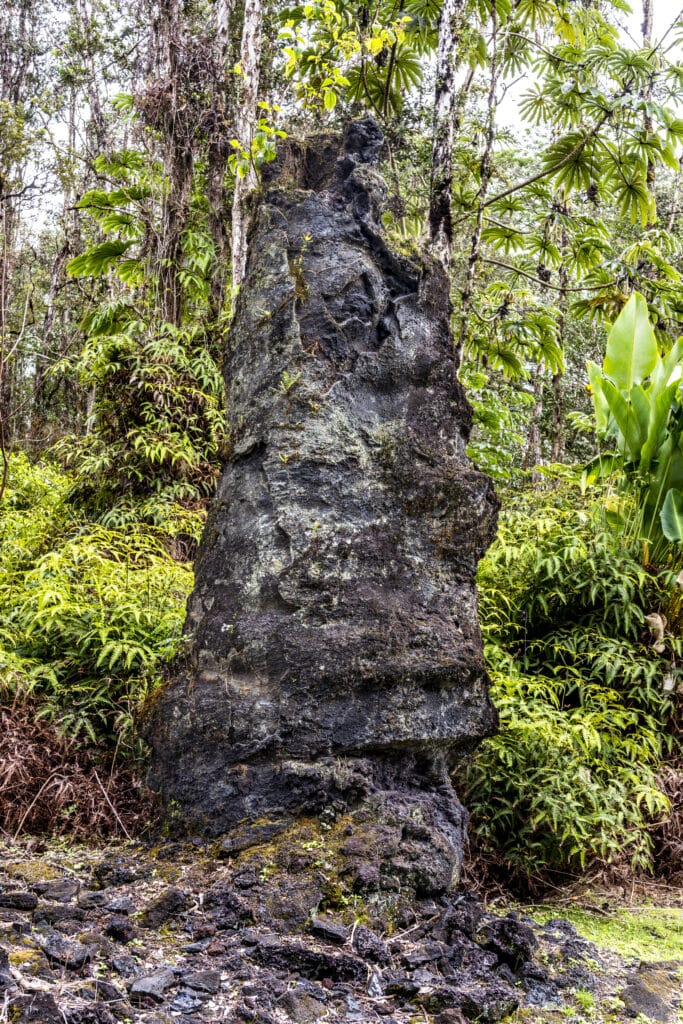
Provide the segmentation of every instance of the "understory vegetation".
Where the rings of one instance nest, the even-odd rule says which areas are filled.
[[[132,527],[108,528],[83,516],[72,503],[77,480],[50,460],[33,464],[21,453],[11,457],[0,527],[0,752],[1,829],[13,835],[22,831],[67,832],[72,835],[119,834],[127,825],[139,828],[149,816],[149,799],[143,792],[141,768],[144,750],[136,723],[141,706],[180,644],[185,602],[192,585],[192,564],[173,558],[174,532],[167,521],[164,532],[146,524],[140,514]],[[177,527],[184,531],[200,529],[200,518],[179,510]]]
[[[583,471],[567,466],[547,470],[543,485],[508,497],[495,542],[479,566],[480,610],[493,698],[500,713],[500,733],[486,744],[464,777],[477,843],[503,867],[529,880],[540,871],[583,869],[589,863],[644,870],[677,871],[681,848],[680,794],[683,789],[680,714],[683,685],[683,560],[680,509],[682,340],[661,354],[644,299],[635,292],[609,331],[602,368],[589,363],[596,432],[601,450]]]
[[[627,541],[607,523],[604,499],[583,496],[576,481],[549,482],[550,489],[516,498],[502,514],[498,536],[479,569],[480,607],[493,698],[500,715],[500,733],[485,744],[464,779],[477,844],[521,877],[584,867],[591,862],[651,870],[656,846],[656,824],[666,820],[671,808],[660,779],[666,763],[677,757],[680,738],[675,725],[681,637],[668,632],[658,644],[648,623],[680,601],[677,585],[671,590],[671,569],[662,575],[644,568],[640,541]]]

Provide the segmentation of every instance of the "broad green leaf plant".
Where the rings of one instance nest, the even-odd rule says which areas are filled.
[[[589,361],[588,369],[598,441],[608,446],[586,469],[583,481],[588,484],[608,475],[623,482],[637,500],[639,515],[636,527],[649,546],[651,555],[661,558],[671,554],[666,548],[669,543],[683,541],[683,466],[681,384],[683,372],[683,338],[679,338],[667,352],[662,355],[650,318],[646,301],[640,293],[633,293],[609,332],[603,367]]]

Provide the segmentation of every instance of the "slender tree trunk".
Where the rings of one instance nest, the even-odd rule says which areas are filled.
[[[216,0],[212,18],[213,26],[214,45],[217,61],[221,67],[224,67],[230,44],[230,23],[234,8],[235,0]]]
[[[432,251],[449,273],[452,255],[452,222],[451,203],[452,181],[452,153],[457,104],[457,94],[455,82],[458,43],[465,0],[444,0],[439,21],[433,125],[433,139],[431,165],[429,223]]]
[[[54,353],[56,308],[59,294],[64,286],[66,266],[71,254],[69,239],[65,237],[52,265],[49,290],[46,299],[41,351],[36,353],[33,383],[31,417],[31,434],[36,437],[43,432],[48,416],[48,368]]]
[[[653,0],[643,0],[642,5],[643,18],[642,25],[642,35],[644,43],[652,42],[653,24],[653,10],[654,12]]]
[[[244,147],[250,152],[254,125],[256,121],[259,83],[263,10],[261,0],[245,0],[240,66],[242,71],[242,88],[236,116],[237,136]],[[244,278],[247,253],[247,221],[246,200],[249,193],[256,183],[256,175],[253,166],[243,178],[236,174],[232,216],[232,237],[231,244],[233,301]]]
[[[672,232],[674,228],[679,212],[679,205],[681,182],[681,175],[682,171],[679,159],[679,167],[675,176],[671,199],[671,207],[667,223],[667,231]]]
[[[6,447],[12,442],[16,366],[20,337],[10,337],[10,314],[15,291],[14,273],[16,260],[16,245],[19,231],[21,200],[11,195],[24,177],[23,157],[13,158],[8,152],[0,177],[0,456],[0,496],[6,479]],[[28,0],[19,3],[0,5],[0,100],[7,104],[11,112],[21,109],[25,117],[31,101],[27,80],[36,55],[35,26],[39,9]]]
[[[152,60],[159,68],[158,90],[163,90],[164,95],[160,101],[163,107],[164,167],[168,183],[168,191],[163,203],[161,233],[158,248],[160,306],[162,319],[179,327],[182,319],[182,289],[179,273],[182,263],[182,237],[186,225],[191,194],[194,165],[194,125],[190,123],[183,95],[185,69],[182,58],[188,41],[181,15],[178,0],[160,0],[157,19],[152,28],[151,48],[154,52]]]
[[[532,482],[535,486],[540,480],[540,475],[537,470],[542,461],[542,447],[540,423],[543,412],[543,391],[545,372],[543,364],[541,361],[536,368],[534,376],[533,392],[534,402],[531,414],[530,424],[527,441],[527,447],[524,462],[524,467],[531,470]]]
[[[191,195],[194,162],[192,148],[172,137],[168,142],[166,153],[166,163],[169,181],[169,191],[164,207],[162,223],[160,263],[161,306],[163,319],[177,326],[181,325],[183,308],[182,288],[179,273],[182,263],[182,236],[186,225]]]
[[[58,300],[67,283],[66,267],[70,258],[78,252],[79,224],[79,212],[75,206],[75,183],[69,175],[63,183],[63,205],[62,209],[63,239],[52,265],[49,290],[46,299],[42,332],[41,349],[36,353],[32,395],[30,426],[32,436],[39,437],[45,433],[51,405],[57,392],[64,388],[66,381],[54,382],[51,388],[48,372],[50,363],[66,354],[72,332],[70,328],[71,311],[68,303],[62,303],[59,309]],[[68,154],[73,155],[76,151],[77,88],[72,85],[70,91],[68,133]],[[73,415],[78,408],[79,402],[72,402],[69,410]]]
[[[233,120],[227,81],[226,69],[229,61],[231,40],[230,27],[235,5],[234,0],[216,0],[213,15],[213,47],[217,79],[214,86],[214,112],[222,118],[225,129],[215,134],[209,143],[207,155],[207,187],[209,210],[209,228],[215,250],[215,270],[212,276],[210,294],[211,319],[215,321],[223,310],[229,246],[225,212],[225,177],[228,152],[227,141],[229,134],[226,126]]]
[[[653,0],[642,0],[642,11],[643,15],[642,28],[643,45],[646,46],[652,42],[653,26]],[[649,157],[647,163],[646,178],[649,190],[654,195],[656,180],[655,163]],[[651,75],[642,91],[642,98],[648,102],[652,97],[654,81]],[[643,127],[647,134],[652,133],[653,127],[652,117],[646,112],[643,118]],[[657,221],[656,207],[651,220],[652,225]]]
[[[552,377],[552,391],[553,397],[551,435],[551,462],[560,463],[564,457],[564,375],[562,370],[556,370]],[[560,246],[562,257],[559,269],[559,280],[560,288],[558,299],[560,314],[558,325],[559,340],[562,351],[566,351],[567,304],[569,282],[569,275],[567,269],[566,261],[568,246],[568,237],[566,227],[564,224],[562,228]]]
[[[88,7],[86,0],[77,0],[74,9],[83,45],[83,58],[86,71],[86,92],[90,110],[90,121],[89,128],[92,134],[96,151],[95,156],[108,151],[108,133],[99,90],[100,77],[95,64],[95,47],[92,12]]]
[[[12,439],[13,383],[12,365],[16,347],[13,343],[10,334],[10,308],[12,300],[12,292],[17,220],[11,200],[5,200],[0,206],[0,388],[0,421],[3,444],[10,444]]]
[[[493,170],[491,162],[496,131],[496,118],[498,103],[498,91],[502,62],[501,57],[505,50],[513,22],[513,13],[518,4],[518,0],[513,5],[502,39],[499,34],[499,24],[495,4],[491,8],[492,27],[491,42],[491,64],[489,86],[487,101],[487,116],[484,148],[480,162],[480,185],[477,197],[478,208],[472,239],[465,284],[462,293],[458,347],[458,353],[462,353],[466,337],[468,316],[471,303],[477,269],[481,256],[481,243],[488,190]]]

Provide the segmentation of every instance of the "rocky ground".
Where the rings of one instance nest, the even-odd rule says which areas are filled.
[[[457,1024],[464,1021],[621,1021],[641,1013],[654,1020],[676,1021],[681,983],[681,962],[641,963],[598,950],[558,916],[542,925],[523,913],[492,914],[473,896],[458,891],[434,900],[405,901],[379,893],[362,898],[329,881],[324,845],[301,825],[295,847],[263,843],[251,848],[165,841],[154,848],[130,845],[103,849],[8,844],[0,847],[0,1021],[52,1024],[110,1024],[133,1021],[149,1024],[215,1024],[226,1021],[288,1024],[324,1021]]]

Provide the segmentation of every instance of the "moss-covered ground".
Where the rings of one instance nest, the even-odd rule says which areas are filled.
[[[667,961],[680,961],[683,966],[683,907],[644,906],[630,907],[603,913],[581,908],[551,907],[528,907],[528,911],[540,924],[560,915],[574,924],[581,936],[594,943],[598,948],[614,952],[625,958],[656,962]]]
[[[654,1018],[632,1012],[620,997],[620,992],[628,974],[642,964],[667,964],[680,979],[680,993],[683,998],[683,889],[672,889],[655,894],[656,903],[647,899],[627,900],[612,893],[605,899],[605,894],[587,892],[555,902],[517,906],[518,910],[529,915],[542,924],[556,918],[564,918],[575,926],[580,936],[594,944],[600,955],[600,962],[592,965],[598,977],[603,974],[605,987],[595,993],[578,989],[571,993],[569,1004],[557,1009],[525,1007],[507,1019],[506,1024],[620,1024],[626,1021],[649,1024]],[[683,1022],[683,1002],[677,1014],[670,1018],[670,1024]]]

